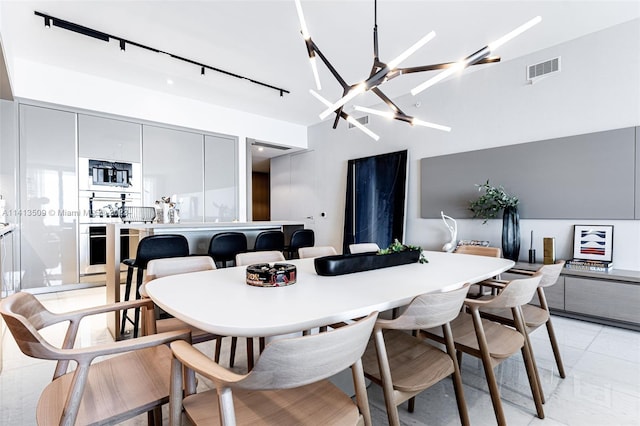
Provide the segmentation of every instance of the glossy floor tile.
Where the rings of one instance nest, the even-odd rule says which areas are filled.
[[[510,425],[582,426],[587,425],[606,426],[640,425],[640,333],[561,317],[553,317],[567,375],[566,380],[559,377],[545,328],[536,330],[531,337],[546,399],[544,420],[537,418],[521,356],[516,355],[499,365],[495,371],[499,384],[507,420]],[[41,391],[51,379],[55,363],[24,356],[17,347],[10,333],[3,327],[3,367],[0,377],[0,426],[35,425],[35,408]],[[405,405],[398,408],[402,425],[459,425],[459,421],[453,387],[450,380],[444,380],[418,396],[414,413],[409,413]],[[461,366],[466,400],[472,425],[495,425],[496,423],[481,363],[478,359],[465,355]],[[105,303],[104,287],[38,296],[50,310],[65,311]],[[104,316],[96,316],[82,326],[78,340],[79,347],[111,341]],[[382,390],[372,383],[368,390],[374,425],[388,425]],[[246,359],[244,339],[238,339],[236,370],[243,371]],[[53,344],[62,340],[62,327],[56,327],[46,331],[46,336]],[[230,339],[223,339],[222,365],[227,365]],[[146,416],[140,416],[123,423],[125,425],[146,425]],[[203,352],[213,354],[213,342],[198,345]],[[206,379],[199,379],[199,389],[207,389],[210,385]]]

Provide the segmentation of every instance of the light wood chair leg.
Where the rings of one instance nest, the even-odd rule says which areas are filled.
[[[170,426],[179,426],[181,422],[182,404],[183,396],[182,392],[183,388],[183,367],[181,362],[173,357],[171,366],[170,389],[169,412],[169,422]]]
[[[556,363],[560,377],[564,379],[566,376],[563,364],[560,353],[559,346],[557,342],[552,322],[550,317],[546,324],[546,326],[550,341]]]
[[[507,424],[506,418],[502,407],[500,394],[493,368],[489,351],[488,345],[482,324],[482,322],[478,308],[474,307],[471,312],[481,354],[481,357],[486,378],[490,393],[496,419],[499,426],[506,426]]]
[[[363,417],[365,426],[372,426],[372,422],[366,386],[364,378],[364,371],[362,361],[360,358],[352,367],[352,373],[356,395],[356,400],[359,410]]]
[[[523,357],[536,409],[537,415],[540,419],[544,419],[543,400],[541,390],[539,386],[540,381],[537,370],[534,364],[532,352],[528,342],[528,336],[524,324],[521,308],[519,306],[511,309],[512,311],[516,328],[524,337],[524,344],[521,350]]]
[[[390,426],[400,426],[399,416],[394,396],[394,392],[386,347],[384,340],[382,329],[374,329],[374,337],[378,360],[378,365],[381,377],[383,391],[388,419]]]
[[[456,351],[453,339],[453,335],[451,331],[450,324],[448,322],[442,326],[446,349],[454,364],[454,373],[452,374],[452,378],[461,424],[464,426],[470,426],[470,421],[464,393],[462,380],[458,361],[457,360],[459,354],[461,359],[462,351]]]

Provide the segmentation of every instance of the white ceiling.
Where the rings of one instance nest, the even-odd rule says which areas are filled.
[[[313,82],[293,0],[233,1],[2,1],[2,39],[10,54],[27,60],[88,73],[127,83],[304,125],[316,124],[324,107],[308,93]],[[640,1],[431,1],[379,0],[378,7],[379,52],[381,61],[389,61],[432,29],[438,36],[405,62],[405,66],[424,65],[455,60],[468,55],[537,15],[543,16],[543,22],[496,51],[504,61],[640,17]],[[373,0],[313,1],[302,0],[302,4],[310,32],[315,42],[348,83],[355,83],[367,77],[372,65]],[[108,43],[54,27],[45,29],[42,18],[34,15],[34,11],[41,12],[289,90],[291,94],[280,97],[278,92],[212,72],[201,77],[199,67],[130,46],[122,53],[116,40]],[[392,97],[407,93],[413,87],[427,78],[427,74],[398,77],[384,86],[385,93]],[[325,68],[320,65],[324,96],[332,100],[340,98],[341,89]],[[378,103],[375,97],[358,100],[363,105]]]

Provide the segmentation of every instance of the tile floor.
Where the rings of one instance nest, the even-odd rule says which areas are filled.
[[[565,425],[605,425],[609,426],[640,425],[640,333],[626,330],[558,317],[553,317],[567,373],[567,379],[559,379],[544,327],[532,333],[532,340],[547,401],[544,406],[546,417],[543,421],[536,417],[525,371],[520,356],[515,356],[498,366],[496,370],[507,419],[510,425],[554,426]],[[35,408],[40,392],[50,380],[54,367],[53,362],[28,358],[19,351],[9,331],[3,329],[3,367],[0,377],[0,426],[35,425]],[[417,399],[415,412],[410,415],[403,406],[399,410],[402,423],[406,425],[459,425],[453,389],[450,380],[445,380],[420,395]],[[492,425],[496,424],[480,361],[465,355],[462,367],[465,395],[473,425]],[[50,310],[63,311],[101,304],[104,300],[104,288],[94,288],[39,296]],[[112,339],[106,330],[104,317],[96,317],[84,325],[79,335],[78,344],[84,346]],[[372,385],[368,389],[374,425],[386,425],[387,421],[382,393],[379,387]],[[61,340],[61,328],[47,330],[47,337],[53,342]],[[144,415],[123,423],[127,425],[143,425],[147,423]],[[201,348],[204,352],[213,353],[212,345],[204,343]],[[242,365],[243,347],[238,347],[238,364]],[[199,386],[206,387],[207,383],[202,379]],[[222,360],[228,360],[224,353]]]

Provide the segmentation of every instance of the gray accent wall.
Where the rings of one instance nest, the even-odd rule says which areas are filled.
[[[473,216],[468,209],[469,201],[477,198],[480,194],[475,185],[489,180],[491,184],[504,187],[506,192],[519,198],[521,219],[638,219],[640,198],[636,163],[640,163],[636,138],[636,127],[625,128],[487,149],[426,158],[420,160],[421,218],[440,218],[440,211],[457,218],[469,218]]]

